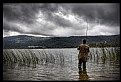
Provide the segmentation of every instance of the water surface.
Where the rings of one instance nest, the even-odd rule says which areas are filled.
[[[87,65],[87,67],[86,71],[80,74],[79,75],[78,64],[78,50],[75,48],[66,48],[64,49],[4,49],[3,52],[3,60],[5,60],[5,58],[10,58],[6,56],[8,55],[12,58],[6,61],[9,61],[4,63],[3,64],[3,80],[19,80],[21,81],[26,80],[31,81],[29,80],[38,81],[63,81],[61,80],[68,81],[73,81],[84,80],[84,79],[92,81],[99,80],[120,80],[120,64],[117,58],[118,58],[117,55],[112,55],[109,53],[107,52],[104,56],[103,53],[100,48],[92,48],[90,49],[89,58],[86,65]],[[106,48],[110,52],[114,49]],[[16,62],[14,63],[10,63],[15,59],[16,57]],[[15,56],[15,58],[14,59],[14,54]],[[23,58],[24,60],[21,59]],[[13,54],[11,54],[12,52]],[[105,59],[104,57],[105,55]],[[112,58],[113,56],[113,60]],[[30,60],[31,58],[31,62]],[[22,60],[19,60],[20,59]],[[20,61],[17,61],[18,60]],[[30,64],[27,64],[28,63]]]

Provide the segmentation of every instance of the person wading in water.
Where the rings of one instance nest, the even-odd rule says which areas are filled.
[[[83,62],[83,70],[86,70],[86,64],[88,57],[89,50],[89,46],[86,44],[86,40],[84,39],[83,38],[83,43],[78,46],[77,50],[79,50],[78,59],[78,63],[79,73],[82,69],[81,66]]]

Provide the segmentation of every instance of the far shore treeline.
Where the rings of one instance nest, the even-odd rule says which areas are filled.
[[[19,36],[15,36],[5,37],[3,39],[3,48],[6,49],[37,49],[35,48],[39,49],[54,48],[76,48],[82,41],[82,39],[85,39],[85,36],[78,36],[62,37],[38,37],[23,35],[17,35]],[[106,36],[87,36],[87,45],[88,43],[90,47],[120,47],[120,35],[108,35]]]

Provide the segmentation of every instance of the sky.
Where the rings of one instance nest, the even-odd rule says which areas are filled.
[[[116,35],[120,34],[120,4],[116,3],[4,3],[3,6],[3,37],[10,36],[23,35],[27,35],[41,37],[60,37],[79,36],[87,36],[108,35]]]

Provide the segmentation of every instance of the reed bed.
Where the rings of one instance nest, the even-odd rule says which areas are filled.
[[[52,52],[46,51],[44,50],[40,51],[36,49],[4,49],[3,52],[3,64],[6,65],[11,65],[16,63],[20,63],[18,64],[21,65],[27,66],[30,67],[28,66],[36,67],[37,64],[47,64],[51,63],[56,64],[60,64],[60,65],[64,64],[64,57],[63,52],[58,52],[53,54]]]
[[[17,64],[22,66],[22,65],[26,66],[30,67],[28,66],[36,67],[37,64],[48,64],[50,63],[63,66],[65,64],[66,54],[65,55],[63,51],[49,51],[42,49],[44,50],[32,49],[4,49],[3,52],[3,63],[4,65],[8,65]],[[104,64],[108,61],[110,61],[110,62],[115,64],[120,62],[120,47],[114,47],[110,48],[106,47],[101,47],[103,48],[92,48],[90,49],[89,58],[90,61],[98,63],[101,62]],[[71,59],[72,61],[72,58]]]
[[[102,62],[104,65],[108,60],[108,62],[116,64],[116,63],[120,63],[120,47],[100,47],[102,48],[97,48],[91,49],[90,53],[89,54],[90,61],[96,62],[97,63]]]

